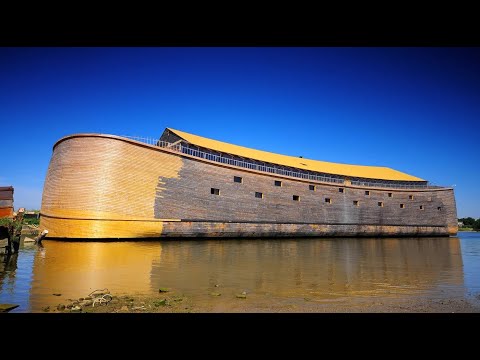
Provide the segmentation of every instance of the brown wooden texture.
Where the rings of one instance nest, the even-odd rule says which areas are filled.
[[[8,208],[0,208],[0,218],[7,217],[12,217],[13,215],[13,208],[10,208],[6,207]]]
[[[41,218],[41,228],[49,230],[49,237],[95,238],[104,237],[145,237],[158,236],[161,232],[162,222],[154,220],[154,206],[156,196],[161,196],[162,185],[158,178],[176,177],[182,163],[181,158],[169,155],[152,148],[138,146],[131,143],[108,138],[91,136],[93,137],[75,137],[59,143],[55,147],[46,177],[42,199]],[[75,219],[87,219],[87,226],[82,222],[78,223]],[[122,220],[137,220],[134,224],[130,221],[123,224]]]
[[[9,186],[7,187],[0,187],[0,200],[13,200],[13,193],[14,191],[13,187]]]
[[[81,135],[68,137],[57,143],[47,173],[42,202],[41,229],[49,229],[48,237],[65,238],[195,237],[320,236],[381,236],[404,235],[443,236],[457,232],[456,210],[453,190],[449,188],[426,190],[403,190],[344,186],[306,181],[266,174],[202,160],[114,136]],[[220,195],[211,194],[211,188],[220,189]],[[234,182],[234,176],[242,176],[242,183]],[[282,187],[274,186],[274,180],[282,180]],[[263,192],[263,198],[255,198],[255,192]],[[316,185],[315,191],[309,190],[309,184]],[[300,201],[293,201],[293,195],[299,195]],[[367,188],[370,192],[369,196],[364,195]],[[359,201],[359,206],[354,205],[353,201]]]
[[[12,217],[13,215],[13,193],[14,191],[13,187],[9,186],[7,187],[0,187],[0,218],[7,217]]]
[[[0,200],[0,208],[7,207],[13,207],[13,200]]]

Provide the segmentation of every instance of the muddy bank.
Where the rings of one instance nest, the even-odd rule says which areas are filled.
[[[338,301],[320,300],[311,299],[259,298],[251,294],[241,293],[234,295],[222,295],[220,291],[206,294],[203,302],[186,295],[163,289],[156,295],[126,295],[116,296],[115,294],[105,293],[98,296],[86,296],[85,298],[71,299],[56,306],[43,307],[42,312],[55,313],[480,313],[480,295],[470,298],[430,299],[424,298],[398,299],[394,298],[354,299],[346,299],[342,302]]]

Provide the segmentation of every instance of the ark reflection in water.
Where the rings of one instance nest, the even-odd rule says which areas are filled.
[[[346,238],[330,239],[283,239],[203,241],[147,242],[129,242],[97,243],[46,241],[42,250],[35,254],[30,292],[30,303],[34,311],[46,305],[56,306],[60,300],[51,294],[56,293],[64,294],[61,299],[82,297],[94,290],[107,287],[113,294],[158,294],[158,287],[169,287],[178,294],[185,294],[199,302],[213,301],[208,295],[210,291],[221,291],[223,301],[243,290],[249,291],[249,299],[267,300],[271,297],[308,298],[319,300],[366,297],[401,297],[428,293],[433,295],[448,286],[451,295],[464,293],[464,280],[462,259],[459,238],[449,238],[357,239]]]

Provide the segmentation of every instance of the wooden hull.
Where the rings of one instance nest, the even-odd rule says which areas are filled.
[[[213,162],[127,139],[109,135],[81,134],[65,137],[55,144],[43,191],[40,228],[49,230],[48,238],[80,238],[84,239],[228,237],[363,236],[447,236],[457,233],[456,209],[453,188],[414,190],[385,189],[314,182],[259,172]],[[282,187],[274,186],[274,180],[282,180]],[[242,183],[233,182],[234,176],[242,177]],[[211,194],[211,188],[219,189],[219,195]],[[261,192],[264,198],[255,198],[255,192]],[[299,196],[299,201],[293,201],[293,195]],[[315,185],[315,190],[308,189],[311,184]],[[359,201],[359,206],[354,206],[353,201]]]

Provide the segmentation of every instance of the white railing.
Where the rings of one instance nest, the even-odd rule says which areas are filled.
[[[193,156],[203,158],[208,160],[231,165],[250,169],[265,172],[311,180],[317,181],[339,183],[344,183],[343,179],[336,178],[301,172],[263,165],[243,160],[239,160],[218,155],[212,154],[182,146],[182,152]]]
[[[388,183],[374,182],[364,181],[352,180],[351,183],[353,185],[369,187],[378,187],[389,188],[412,189],[439,188],[443,188],[443,186],[437,186],[425,184],[426,185],[418,184],[410,184]]]
[[[178,143],[172,143],[152,138],[122,135],[122,137],[141,142],[151,145],[169,149],[178,152],[216,162],[250,169],[265,172],[315,181],[344,184],[344,179],[309,173],[298,172],[281,168],[258,164],[253,162],[226,157],[205,152],[200,150],[189,148]],[[410,189],[443,188],[443,186],[423,185],[413,184],[386,183],[352,180],[350,184],[359,186]]]

